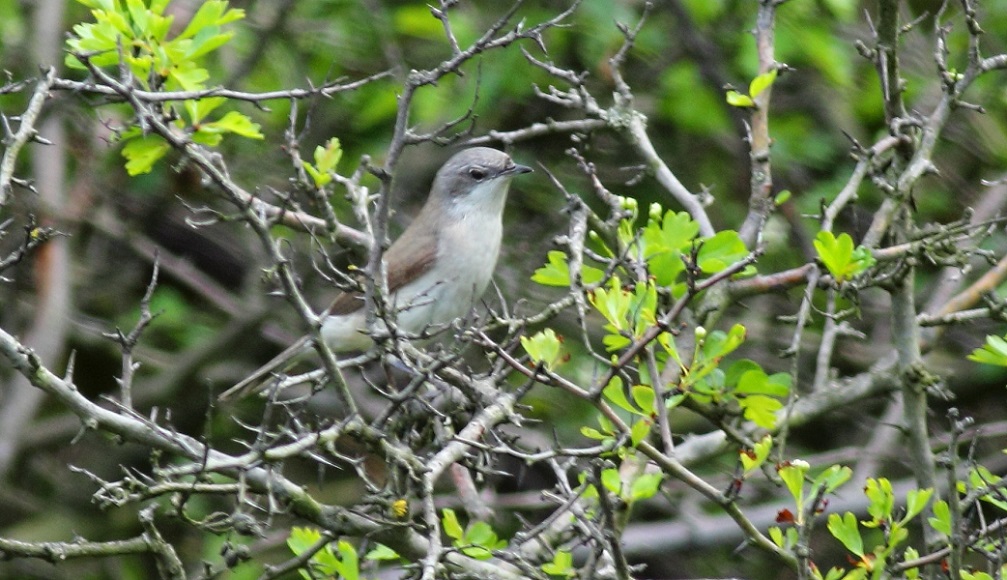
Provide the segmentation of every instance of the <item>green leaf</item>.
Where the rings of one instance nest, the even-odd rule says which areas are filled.
[[[647,262],[649,271],[654,276],[656,284],[660,286],[669,286],[676,282],[679,276],[686,269],[682,257],[683,251],[687,251],[699,230],[699,226],[688,213],[667,211],[662,218],[652,218],[643,230],[640,238],[643,249],[643,255]]]
[[[317,146],[313,154],[315,165],[319,171],[327,173],[335,170],[343,154],[340,141],[337,137],[333,137],[326,142],[325,146]]]
[[[681,367],[682,365],[682,360],[677,350],[677,346],[674,340],[674,336],[670,333],[663,333],[658,336],[657,340],[667,354]]]
[[[826,574],[823,580],[855,580],[851,577],[842,569],[837,567],[832,567]],[[856,569],[855,572],[860,569]]]
[[[980,348],[974,350],[967,358],[975,362],[986,364],[1001,366],[1007,366],[1007,336],[1002,338],[998,336],[987,335],[985,345]]]
[[[869,501],[868,512],[872,517],[872,521],[864,522],[867,527],[877,527],[891,521],[895,503],[893,490],[890,481],[885,478],[868,478],[865,483],[864,492]]]
[[[856,517],[851,512],[847,512],[842,516],[836,513],[830,514],[828,521],[828,529],[833,536],[842,543],[851,552],[861,558],[864,556],[863,547],[863,542],[858,527]]]
[[[223,137],[220,132],[205,130],[204,126],[192,134],[192,140],[197,143],[211,147],[217,147],[222,141]]]
[[[613,276],[609,283],[607,288],[603,287],[597,288],[588,294],[589,301],[602,316],[607,320],[612,332],[627,329],[627,316],[633,301],[633,295],[628,291],[621,288],[619,277]]]
[[[852,470],[845,466],[833,465],[825,470],[812,481],[812,487],[817,490],[820,486],[824,486],[824,490],[826,494],[831,493],[850,479],[852,475]]]
[[[648,250],[655,244],[660,251],[684,250],[688,248],[699,232],[699,225],[688,212],[677,212],[667,211],[660,222],[659,238],[648,233],[651,229],[649,225],[643,236],[648,240]]]
[[[780,465],[777,470],[778,474],[793,497],[798,508],[803,508],[803,494],[804,478],[810,466],[806,461],[800,460],[793,460]]]
[[[548,251],[547,257],[548,261],[546,265],[538,269],[532,276],[532,280],[538,284],[550,286],[569,286],[569,270],[566,261],[566,254],[558,250]]]
[[[725,374],[725,385],[737,386],[743,376],[750,371],[757,371],[762,372],[761,366],[750,359],[741,359],[732,362],[728,367]]]
[[[867,248],[859,247],[854,250],[853,240],[848,234],[844,233],[837,238],[830,231],[819,231],[813,243],[820,259],[837,282],[843,282],[852,279],[877,262]]]
[[[552,561],[541,566],[542,571],[552,576],[572,577],[576,575],[573,565],[573,557],[571,552],[563,550],[559,550],[555,553]]]
[[[747,371],[743,374],[738,381],[737,387],[734,389],[735,394],[752,394],[765,394],[766,386],[768,382],[768,376],[761,368]]]
[[[156,135],[149,135],[131,139],[123,147],[122,155],[127,159],[126,168],[128,174],[132,176],[149,173],[156,162],[166,155],[171,146],[162,138]]]
[[[486,548],[490,548],[494,547],[497,541],[497,536],[490,525],[484,521],[476,521],[469,526],[464,535],[464,541],[469,544]]]
[[[779,71],[775,68],[767,72],[759,75],[750,82],[749,93],[752,99],[757,98],[761,93],[772,85],[777,77]]]
[[[185,53],[186,58],[191,59],[196,59],[205,55],[217,49],[230,41],[235,34],[232,32],[219,33],[219,28],[213,27],[205,29],[198,34],[192,40],[186,48]]]
[[[736,231],[732,230],[724,230],[709,238],[704,239],[697,257],[698,265],[705,274],[714,274],[747,257],[749,253],[747,248]]]
[[[586,437],[596,440],[603,440],[607,439],[611,437],[611,435],[603,433],[593,428],[586,426],[582,426],[580,429],[580,433]]]
[[[906,523],[917,516],[926,506],[935,491],[931,488],[912,490],[907,493],[906,506],[906,513],[900,522]]]
[[[554,250],[547,253],[548,263],[534,273],[531,279],[538,284],[549,286],[569,287],[572,283],[566,255],[563,251]],[[604,277],[604,271],[587,265],[582,265],[581,272],[582,283],[589,285],[601,281]]]
[[[635,422],[631,428],[630,433],[630,442],[633,447],[637,447],[650,433],[652,426],[652,422],[648,419],[642,419]]]
[[[783,408],[783,403],[776,399],[761,395],[745,396],[738,400],[745,418],[760,427],[771,430],[775,428],[777,420],[777,411]]]
[[[792,384],[792,377],[789,373],[781,372],[770,375],[765,386],[765,390],[764,394],[777,397],[784,398],[788,396],[790,392]]]
[[[635,338],[641,338],[656,322],[657,292],[656,287],[652,281],[648,280],[647,282],[636,284],[632,298],[631,304],[630,319],[633,323],[633,334]]]
[[[196,66],[192,63],[183,63],[169,70],[168,77],[184,90],[189,91],[193,91],[202,89],[204,84],[209,78],[209,73],[206,69]]]
[[[461,540],[464,536],[464,531],[460,524],[456,514],[454,510],[449,508],[444,508],[442,511],[442,526],[446,534],[450,537],[456,540]]]
[[[735,90],[729,90],[726,94],[726,100],[729,105],[741,108],[750,108],[756,106],[752,98]]]
[[[235,111],[231,111],[218,121],[204,125],[204,128],[208,127],[212,127],[220,131],[233,133],[247,138],[256,139],[264,139],[263,135],[260,131],[260,126],[256,123],[252,122],[250,118],[243,114]]]
[[[631,486],[629,501],[634,502],[640,500],[648,499],[656,494],[660,487],[663,477],[662,472],[655,472],[651,473],[645,473],[634,480]]]
[[[784,547],[784,536],[782,531],[779,527],[775,526],[770,526],[769,531],[770,538],[778,547]]]
[[[992,576],[986,572],[980,571],[974,571],[974,572],[963,569],[959,571],[962,580],[994,580],[993,576]]]
[[[903,561],[907,562],[915,560],[920,557],[919,551],[912,547],[907,547],[903,554]],[[907,580],[916,580],[920,576],[918,568],[911,568],[904,571],[904,573]]]
[[[742,464],[743,470],[743,475],[747,476],[763,465],[768,457],[772,447],[772,439],[771,435],[767,433],[755,444],[752,450],[742,449],[739,453],[739,458]]]
[[[639,414],[629,401],[624,390],[624,384],[620,376],[613,376],[611,381],[605,386],[602,392],[604,397],[610,402],[621,409],[634,414]]]
[[[189,23],[178,38],[184,39],[193,37],[206,28],[212,26],[220,26],[244,18],[244,11],[240,9],[227,10],[227,2],[223,0],[210,0],[202,3],[199,9],[189,22]]]
[[[335,567],[339,573],[343,580],[359,580],[359,559],[355,547],[349,542],[341,539],[336,546],[339,553],[338,563]]]
[[[746,337],[746,330],[744,326],[739,323],[734,325],[727,333],[720,331],[709,332],[703,342],[702,353],[703,357],[708,360],[718,361],[738,348],[744,341]]]
[[[100,9],[109,11],[114,10],[114,6],[113,2],[116,0],[77,0],[77,2],[89,8],[96,9]]]
[[[933,516],[926,519],[926,523],[930,525],[930,527],[947,536],[951,536],[951,510],[948,505],[948,501],[943,499],[939,499],[933,502]]]
[[[788,373],[777,373],[769,377],[760,367],[744,372],[738,380],[734,391],[735,395],[763,395],[773,397],[786,397],[789,392],[791,378]],[[730,384],[730,372],[726,383]]]
[[[322,549],[313,554],[309,562],[311,570],[317,575],[321,575],[331,577],[342,575],[343,566],[337,555],[332,551],[331,544],[326,544]]]
[[[148,13],[147,8],[141,0],[126,0],[127,8],[136,31],[140,33],[136,36],[144,37],[148,31],[149,21],[147,17]]]
[[[321,540],[321,533],[316,529],[295,526],[291,530],[290,534],[287,540],[288,547],[294,555],[299,555],[303,553]]]
[[[543,366],[550,371],[563,362],[564,356],[561,352],[562,340],[550,327],[530,337],[524,336],[520,338],[522,346],[534,362]]]
[[[979,489],[997,485],[1001,481],[1001,477],[993,473],[987,468],[980,465],[970,471],[969,476],[969,482],[973,488]],[[1001,494],[995,492],[983,494],[980,498],[981,500],[999,508],[1001,511],[1007,511],[1007,503],[1001,499]]]
[[[654,412],[656,395],[654,388],[648,385],[635,385],[631,390],[633,401],[639,410],[638,414],[649,415]]]
[[[400,559],[400,555],[391,548],[383,544],[378,544],[365,555],[365,559],[375,561],[388,561]]]
[[[621,489],[622,485],[618,469],[614,468],[603,469],[601,476],[601,482],[602,486],[614,495],[621,496]]]
[[[777,208],[782,205],[788,201],[792,196],[791,190],[783,190],[777,194],[774,198],[774,204]]]
[[[220,106],[227,102],[227,99],[223,97],[208,97],[208,98],[188,100],[184,101],[184,107],[189,117],[190,124],[197,125],[201,123],[209,114]]]
[[[302,160],[302,165],[306,172],[312,179],[313,182],[317,188],[321,188],[331,182],[332,178],[330,174],[320,172],[309,162]]]
[[[842,280],[848,266],[852,258],[853,242],[849,235],[841,234],[838,239],[830,231],[819,231],[813,243],[820,259],[832,275],[838,280]]]

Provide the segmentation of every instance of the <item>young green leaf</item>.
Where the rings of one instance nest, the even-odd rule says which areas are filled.
[[[849,467],[837,465],[832,465],[812,480],[812,488],[816,489],[823,485],[826,494],[831,493],[850,479],[852,475],[852,471]]]
[[[774,68],[768,72],[758,75],[750,82],[749,93],[752,99],[756,99],[759,95],[773,84],[778,74],[778,70]]]
[[[926,488],[924,489],[912,490],[907,493],[906,506],[906,513],[901,522],[904,524],[917,516],[926,506],[934,492],[933,488]]]
[[[605,387],[602,392],[603,396],[612,404],[621,409],[631,413],[638,414],[636,409],[632,406],[628,399],[624,390],[624,384],[620,376],[613,376],[612,380]]]
[[[697,260],[699,266],[705,274],[713,274],[723,270],[748,256],[749,252],[747,248],[736,231],[732,230],[723,230],[711,237],[703,240],[703,244],[698,253]]]
[[[614,468],[603,469],[601,473],[601,483],[604,488],[614,495],[620,496],[622,485],[618,469]]]
[[[652,427],[652,422],[648,419],[640,419],[633,424],[630,431],[630,442],[633,447],[637,447],[642,441],[646,439],[650,432]]]
[[[544,564],[541,567],[542,571],[551,576],[559,576],[568,578],[576,576],[576,572],[573,568],[573,557],[570,551],[560,550],[555,553],[552,561]]]
[[[813,243],[819,257],[835,280],[840,283],[852,279],[873,265],[877,261],[867,248],[861,247],[854,249],[853,240],[848,234],[844,233],[837,237],[827,231],[819,231]]]
[[[649,415],[654,412],[656,395],[654,388],[648,385],[637,385],[631,388],[631,394],[634,402],[638,410],[638,414]]]
[[[365,555],[365,559],[375,561],[388,561],[400,559],[400,555],[391,548],[383,544],[378,544]]]
[[[803,507],[803,494],[804,478],[807,472],[810,468],[810,464],[802,460],[794,460],[781,464],[777,469],[778,474],[795,500],[795,504],[799,507]]]
[[[895,504],[894,492],[889,480],[885,478],[868,478],[865,483],[864,492],[869,501],[868,512],[872,517],[871,521],[865,522],[865,526],[870,527],[878,527],[886,524],[892,520],[892,514]]]
[[[837,238],[830,231],[819,231],[813,243],[819,257],[828,270],[837,281],[843,281],[848,272],[849,266],[852,260],[853,244],[852,238],[847,234],[842,234]]]
[[[359,561],[356,549],[349,541],[341,540],[337,543],[338,559],[333,563],[332,567],[338,574],[342,580],[359,580]]]
[[[127,160],[125,168],[128,174],[132,176],[149,173],[156,162],[169,152],[170,146],[164,139],[156,135],[150,135],[131,139],[125,143],[122,153]]]
[[[770,430],[776,428],[777,416],[776,412],[783,408],[783,403],[777,399],[761,395],[755,395],[739,398],[739,404],[742,408],[744,417],[758,426]]]
[[[726,94],[726,100],[729,105],[741,108],[750,108],[756,106],[752,98],[735,90],[729,90]]]
[[[1001,366],[1007,366],[1007,336],[1003,337],[988,335],[986,338],[986,343],[981,347],[974,350],[967,358],[977,363]]]
[[[531,279],[538,284],[549,286],[569,287],[571,283],[570,273],[565,252],[554,250],[547,253],[548,263],[534,273]],[[595,284],[604,278],[603,270],[586,265],[581,266],[581,276],[583,284]]]
[[[548,328],[530,337],[524,335],[520,338],[522,346],[529,355],[533,362],[541,365],[550,371],[563,362],[564,356],[561,352],[562,340],[552,329]]]
[[[768,457],[772,447],[772,439],[771,435],[767,433],[757,442],[751,450],[743,449],[739,452],[739,457],[742,464],[743,471],[743,475],[747,477],[751,473],[762,466]]]
[[[629,498],[631,502],[648,499],[656,494],[659,489],[663,478],[663,474],[659,472],[654,472],[641,475],[632,482]]]
[[[771,526],[769,530],[770,539],[779,547],[784,547],[784,537],[783,532],[780,528],[776,526]]]
[[[290,534],[286,542],[288,547],[294,555],[299,555],[303,553],[311,547],[321,539],[321,533],[316,529],[295,526],[291,529]]]
[[[461,540],[464,536],[464,531],[460,524],[460,523],[454,510],[449,508],[444,508],[442,511],[442,526],[446,534],[454,540]]]
[[[851,552],[861,558],[864,556],[863,547],[863,541],[858,528],[856,516],[852,512],[847,512],[842,516],[835,513],[829,515],[827,527],[831,534],[838,540]]]
[[[232,133],[251,139],[264,139],[263,135],[260,131],[260,126],[245,115],[236,111],[230,111],[224,115],[224,117],[215,122],[205,124],[200,130],[214,130]]]
[[[580,427],[580,433],[586,437],[596,440],[601,440],[610,439],[612,436],[609,434],[603,433],[600,431],[591,427],[585,426]]]

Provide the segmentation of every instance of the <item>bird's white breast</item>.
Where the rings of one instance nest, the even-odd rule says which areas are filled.
[[[407,334],[418,334],[437,326],[442,326],[468,314],[477,304],[492,279],[500,249],[502,233],[502,215],[509,179],[484,184],[463,197],[452,201],[437,234],[437,256],[433,265],[416,279],[400,287],[389,300],[389,306],[395,311],[398,328]],[[365,349],[371,344],[366,332],[366,316],[362,310],[349,315],[329,317],[323,324],[322,333],[327,343],[340,351]]]
[[[419,333],[429,326],[446,324],[469,313],[485,291],[493,275],[501,243],[501,226],[499,217],[492,219],[470,216],[444,227],[439,233],[437,259],[435,265],[416,280],[400,289],[394,298],[400,328],[411,333]]]

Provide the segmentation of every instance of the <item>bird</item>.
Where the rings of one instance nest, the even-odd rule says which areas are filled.
[[[387,274],[387,306],[395,312],[396,328],[408,335],[417,335],[430,328],[445,325],[469,313],[490,283],[497,261],[503,237],[502,216],[511,181],[515,176],[532,172],[531,168],[514,162],[508,154],[489,147],[471,147],[455,154],[437,171],[426,202],[414,220],[382,256]],[[365,351],[374,344],[367,332],[367,314],[363,295],[359,292],[343,292],[324,310],[319,335],[334,353]],[[260,391],[265,387],[263,379],[312,346],[312,336],[305,336],[218,397],[222,401],[238,398]]]

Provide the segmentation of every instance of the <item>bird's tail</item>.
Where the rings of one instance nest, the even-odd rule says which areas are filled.
[[[261,391],[266,385],[265,379],[292,359],[306,351],[311,343],[310,336],[303,337],[238,383],[218,396],[218,401],[224,401],[241,398]]]

